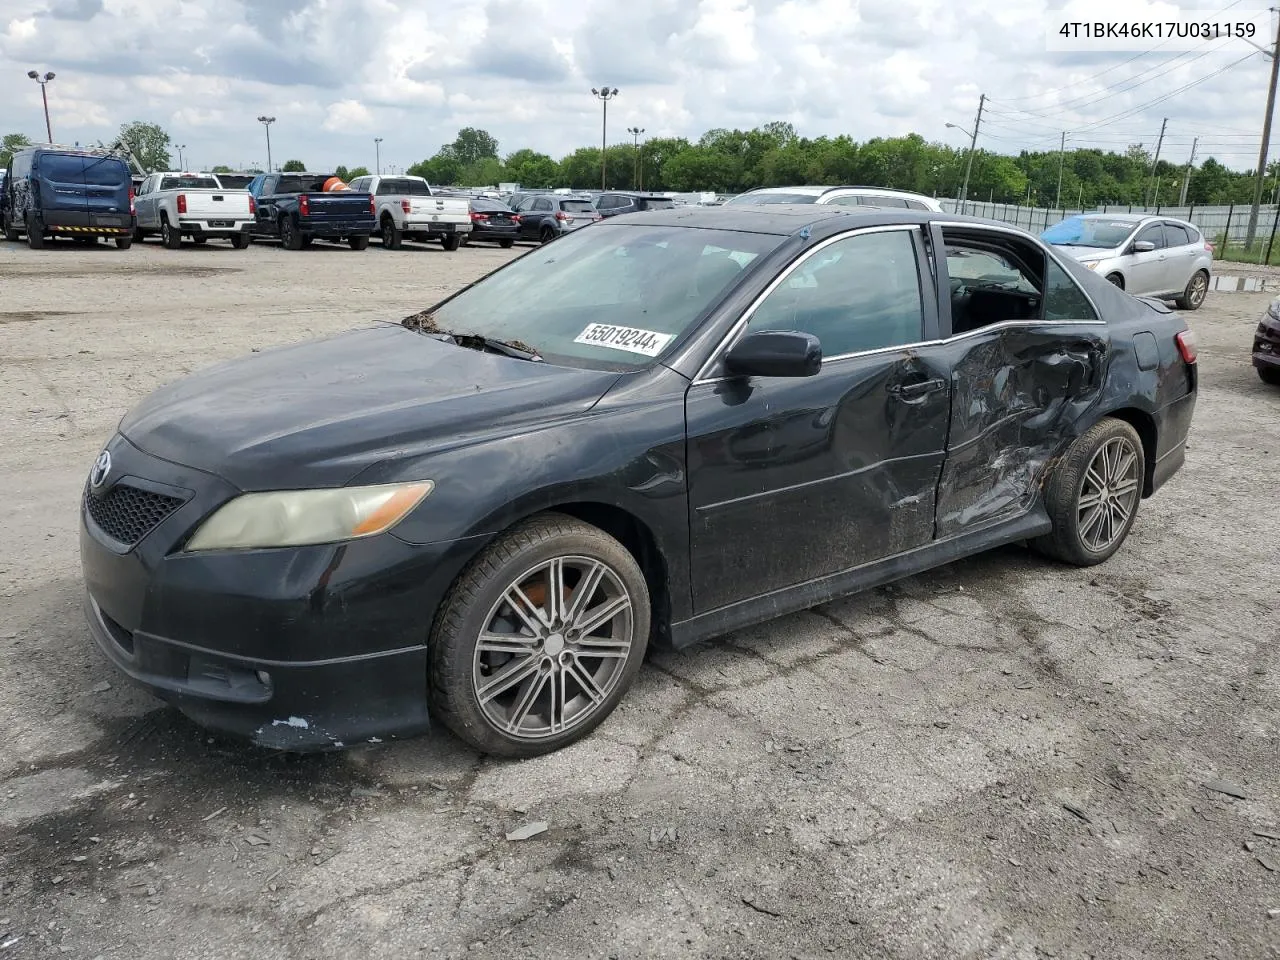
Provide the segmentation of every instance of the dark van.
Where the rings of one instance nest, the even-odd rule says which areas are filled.
[[[100,237],[112,237],[119,249],[128,249],[132,242],[135,223],[132,177],[126,163],[117,155],[46,147],[30,147],[15,152],[9,162],[0,195],[0,227],[6,240],[16,242],[24,233],[31,249],[42,249],[46,237],[66,237],[92,243]]]

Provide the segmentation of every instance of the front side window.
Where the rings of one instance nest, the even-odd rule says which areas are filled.
[[[779,246],[783,236],[703,229],[643,226],[608,220],[582,231],[571,231],[553,244],[522,257],[438,306],[430,316],[436,328],[458,334],[475,334],[530,346],[549,362],[619,371],[642,369],[664,353],[737,280],[754,260]]]
[[[1166,246],[1164,233],[1160,224],[1155,224],[1145,228],[1136,235],[1135,242],[1148,242],[1152,243],[1155,250],[1163,249]]]
[[[747,324],[753,330],[798,330],[818,337],[825,357],[916,343],[923,338],[923,309],[918,265],[912,231],[900,230],[856,235],[840,239],[809,256],[760,303]]]

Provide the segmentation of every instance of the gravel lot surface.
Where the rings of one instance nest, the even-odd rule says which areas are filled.
[[[131,249],[0,245],[0,483],[7,491],[0,590],[0,957],[165,958],[662,957],[1071,958],[1280,957],[1280,662],[1276,654],[1280,391],[1264,387],[1248,363],[1249,337],[1268,295],[1213,295],[1191,321],[1201,339],[1202,390],[1186,468],[1142,510],[1127,544],[1113,561],[1092,570],[1069,570],[1012,547],[755,628],[682,654],[656,654],[621,709],[585,742],[553,756],[514,764],[479,757],[446,734],[304,758],[270,754],[205,733],[122,680],[92,647],[83,622],[76,539],[77,501],[91,462],[124,410],[157,385],[226,357],[413,312],[517,253],[490,248],[286,252],[272,246],[163,249],[153,243]],[[549,829],[521,842],[504,834],[539,820]]]

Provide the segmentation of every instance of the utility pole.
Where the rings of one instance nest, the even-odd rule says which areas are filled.
[[[55,73],[51,71],[46,72],[42,77],[36,70],[29,70],[27,76],[38,83],[41,88],[44,111],[44,115],[46,122],[46,128],[49,144],[53,143],[47,96],[47,83],[55,78]]]
[[[635,160],[635,171],[633,179],[637,184],[637,190],[643,190],[643,176],[639,140],[639,136],[645,132],[645,128],[633,127],[628,127],[627,132],[633,135],[634,140]]]
[[[381,176],[380,151],[380,145],[383,140],[381,137],[374,138],[375,146],[375,169],[377,174]]]
[[[269,130],[270,124],[274,123],[276,118],[263,115],[258,117],[258,122],[262,123],[266,134],[267,156],[267,173],[273,172],[272,167],[271,148]]]
[[[1272,124],[1272,118],[1276,97],[1278,73],[1280,69],[1280,20],[1278,20],[1275,42],[1271,49],[1260,48],[1272,61],[1256,178],[1254,196],[1247,227],[1246,243],[1250,249],[1256,238],[1260,205],[1265,183],[1267,154]]]
[[[592,93],[602,104],[602,140],[601,173],[602,191],[607,191],[606,170],[607,136],[607,103],[618,94],[618,89],[605,86],[601,88],[592,88]]]
[[[1061,209],[1061,196],[1063,173],[1065,154],[1065,137],[1066,133],[1064,130],[1061,135],[1060,146],[1060,159],[1057,190],[1055,203],[1055,207]]]
[[[1178,204],[1185,207],[1189,188],[1189,184],[1198,142],[1198,137],[1193,139],[1190,155],[1187,164]]]
[[[980,128],[981,120],[985,102],[985,94],[980,94],[980,99],[973,130],[971,134],[971,141],[959,201],[961,216],[966,210],[967,195],[977,138]],[[964,128],[948,122],[945,126],[958,129],[965,133]]]
[[[1162,119],[1162,125],[1155,152],[1151,175],[1151,185],[1148,189],[1146,198],[1148,202],[1143,206],[1149,206],[1151,187],[1154,187],[1156,183],[1156,174],[1164,135],[1167,124],[1167,118]]]

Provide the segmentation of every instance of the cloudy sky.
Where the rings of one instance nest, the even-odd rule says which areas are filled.
[[[1063,129],[1070,144],[1122,149],[1131,142],[1153,146],[1163,118],[1170,120],[1162,156],[1183,160],[1198,135],[1200,157],[1211,154],[1237,169],[1254,166],[1270,61],[1240,40],[1220,40],[1197,52],[1176,53],[1151,43],[1146,53],[1046,53],[1045,22],[1051,5],[1031,0],[547,0],[0,0],[0,130],[44,139],[40,92],[26,70],[56,71],[48,90],[55,139],[62,142],[109,140],[122,121],[157,121],[187,146],[187,167],[266,163],[259,114],[274,114],[273,159],[302,158],[310,169],[374,163],[374,137],[382,137],[382,163],[405,165],[431,155],[462,126],[479,126],[497,137],[503,153],[527,146],[558,156],[600,140],[600,108],[589,88],[606,84],[621,90],[609,111],[611,142],[626,140],[625,126],[642,126],[648,136],[697,136],[711,127],[749,127],[780,118],[808,136],[848,134],[857,139],[919,132],[928,139],[963,145],[968,137],[944,124],[971,126],[980,92],[992,97],[979,144],[996,151],[1055,146]],[[1137,0],[1070,0],[1065,16],[1160,16],[1178,5]],[[1258,15],[1268,0],[1191,0],[1183,8]]]

